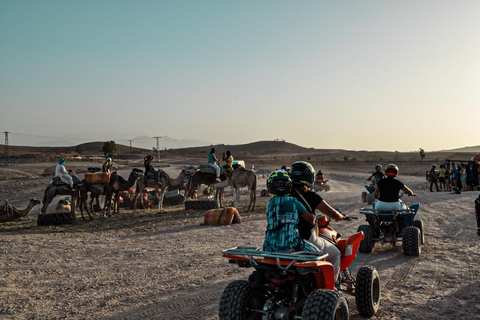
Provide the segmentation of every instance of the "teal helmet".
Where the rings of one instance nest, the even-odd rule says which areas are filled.
[[[62,165],[64,165],[66,162],[64,158],[60,158],[59,160],[59,164]]]
[[[309,188],[313,187],[315,176],[315,170],[311,164],[307,162],[303,161],[299,161],[292,164],[290,171],[290,176],[292,180],[293,184],[302,184],[308,186]]]
[[[290,194],[292,185],[292,181],[287,172],[283,170],[276,170],[271,173],[267,179],[267,187],[270,194],[274,196],[286,196]]]

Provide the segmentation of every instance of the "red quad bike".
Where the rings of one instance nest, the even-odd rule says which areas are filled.
[[[315,180],[314,183],[314,191],[316,192],[323,191],[327,192],[331,190],[330,185],[327,184],[329,180]]]
[[[338,239],[339,235],[331,228],[331,235],[337,237],[337,246],[341,251],[341,257],[340,276],[336,284],[333,265],[325,259],[329,254],[307,252],[279,253],[260,251],[258,247],[236,247],[222,251],[223,257],[228,258],[230,263],[235,263],[240,267],[254,267],[255,271],[249,276],[248,281],[238,280],[232,282],[224,289],[219,306],[219,319],[228,319],[269,320],[276,319],[292,320],[297,319],[307,320],[318,319],[349,319],[348,302],[339,290],[340,284],[347,287],[347,292],[354,292],[358,311],[364,316],[373,316],[379,308],[380,294],[380,280],[377,270],[370,266],[364,266],[359,269],[356,279],[350,274],[347,268],[352,264],[355,258],[361,241],[364,237],[363,232],[358,232],[345,239]]]

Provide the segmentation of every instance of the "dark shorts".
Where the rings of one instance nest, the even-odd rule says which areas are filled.
[[[445,183],[445,178],[444,177],[440,177],[439,180],[440,183]]]

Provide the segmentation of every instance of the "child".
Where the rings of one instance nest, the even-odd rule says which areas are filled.
[[[278,170],[271,173],[267,180],[267,186],[268,190],[273,197],[267,205],[266,211],[268,223],[263,247],[264,251],[289,253],[297,251],[321,252],[312,244],[302,238],[299,232],[299,218],[304,219],[313,226],[315,223],[315,216],[306,210],[305,206],[299,202],[296,198],[290,196],[292,181],[286,171],[282,170]]]

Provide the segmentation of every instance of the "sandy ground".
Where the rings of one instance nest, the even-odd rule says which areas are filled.
[[[262,246],[266,223],[264,212],[268,198],[257,198],[256,213],[245,213],[248,198],[243,196],[240,209],[244,223],[227,226],[201,226],[203,212],[184,209],[183,205],[167,208],[170,212],[159,215],[153,210],[136,211],[122,210],[120,214],[108,219],[96,216],[94,220],[79,221],[74,225],[38,227],[35,220],[41,206],[34,208],[28,220],[0,224],[0,319],[217,319],[218,302],[222,292],[230,281],[247,278],[253,269],[240,269],[221,256],[221,250],[239,245]],[[399,178],[418,194],[418,198],[404,198],[407,204],[418,202],[422,205],[416,218],[424,221],[426,242],[419,257],[408,257],[403,254],[401,246],[377,245],[372,254],[359,254],[353,269],[353,275],[361,265],[371,265],[378,269],[381,281],[382,297],[379,313],[372,319],[480,319],[479,263],[480,253],[478,249],[480,238],[476,234],[474,201],[479,191],[464,192],[458,195],[447,192],[423,192],[420,187],[427,185],[424,175],[427,166],[401,164]],[[345,236],[355,232],[358,226],[366,223],[359,213],[363,183],[374,164],[362,166],[341,163],[323,165],[332,191],[321,193],[325,200],[348,215],[359,216],[358,220],[334,223],[333,227]],[[43,174],[44,168],[55,164],[29,165],[0,167],[0,200],[8,199],[11,203],[23,209],[31,197],[41,198],[51,176]],[[356,310],[354,297],[345,292],[348,300],[352,319],[363,319]],[[166,171],[176,178],[181,165],[173,163]],[[269,171],[283,164],[255,168]],[[92,164],[75,164],[77,171]],[[128,175],[130,168],[126,164],[120,171]],[[262,177],[259,181],[259,191],[266,185]]]

